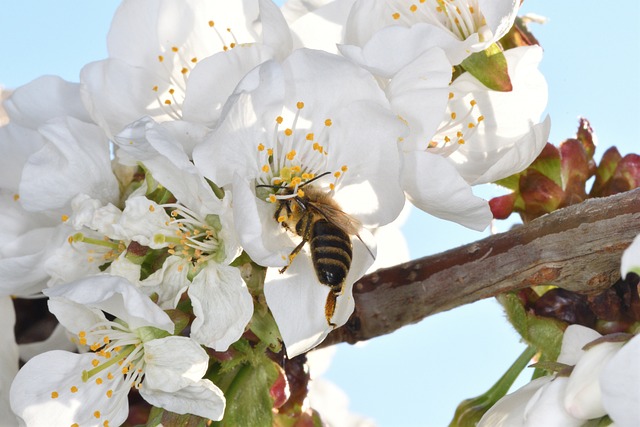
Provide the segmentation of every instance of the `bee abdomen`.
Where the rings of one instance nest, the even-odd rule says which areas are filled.
[[[317,220],[313,226],[310,242],[311,253],[314,267],[319,280],[323,284],[339,289],[347,276],[351,264],[352,256],[352,246],[350,238],[342,229],[325,220]]]

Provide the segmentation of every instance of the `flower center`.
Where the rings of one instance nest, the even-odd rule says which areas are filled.
[[[330,129],[333,124],[332,119],[326,118],[321,124],[311,123],[303,127],[299,127],[300,112],[304,107],[304,102],[297,102],[295,113],[290,126],[282,130],[283,116],[276,117],[272,140],[258,143],[256,149],[258,166],[260,170],[256,181],[258,197],[273,203],[277,200],[301,195],[303,191],[300,187],[322,174],[330,173],[328,162],[329,153],[328,149]],[[330,191],[334,191],[342,177],[348,169],[348,165],[342,165],[339,169],[333,172],[333,181],[328,186]],[[270,186],[270,191],[264,190]],[[284,193],[281,189],[287,189]]]
[[[420,0],[410,1],[396,0],[391,2],[391,6],[395,11],[390,15],[395,24],[400,23],[409,26],[422,22],[427,22],[438,26],[450,32],[460,40],[464,40],[485,24],[484,16],[480,13],[477,0]]]
[[[67,390],[55,390],[51,392],[51,398],[56,399],[63,393],[75,394],[83,391],[82,389],[88,387],[101,387],[108,399],[117,399],[113,406],[120,406],[122,400],[126,399],[130,388],[140,388],[144,375],[145,365],[143,343],[142,339],[123,322],[105,320],[95,324],[90,331],[80,331],[74,340],[80,345],[87,346],[95,354],[95,358],[91,361],[92,369],[82,371],[81,382],[73,385]],[[102,415],[98,407],[94,409],[93,416],[97,419],[101,419]],[[109,420],[103,420],[102,425],[109,426]]]
[[[202,217],[184,206],[179,204],[166,204],[161,206],[166,209],[172,209],[170,213],[172,219],[165,225],[171,227],[175,226],[173,235],[156,234],[153,239],[157,244],[168,242],[168,252],[172,255],[177,255],[196,265],[212,260],[216,262],[222,262],[226,256],[224,248],[224,242],[218,237],[222,227],[219,217],[213,214]]]
[[[484,116],[480,114],[478,104],[476,100],[467,96],[456,96],[453,92],[449,92],[449,101],[445,117],[435,135],[428,145],[427,149],[431,152],[445,156],[450,155],[473,137],[484,120]]]

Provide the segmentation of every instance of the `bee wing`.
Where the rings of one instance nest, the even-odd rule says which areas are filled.
[[[309,204],[310,207],[314,209],[328,221],[340,228],[346,233],[350,235],[358,235],[359,231],[362,227],[362,224],[356,219],[345,213],[337,207],[324,203],[315,201]]]

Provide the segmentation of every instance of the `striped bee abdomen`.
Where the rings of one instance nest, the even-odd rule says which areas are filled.
[[[309,242],[313,264],[318,278],[321,283],[330,286],[335,291],[339,292],[351,266],[352,254],[352,244],[349,235],[335,225],[324,219],[319,219],[313,225]]]

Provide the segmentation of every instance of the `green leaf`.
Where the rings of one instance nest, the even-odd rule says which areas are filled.
[[[508,92],[512,90],[512,84],[508,72],[507,61],[505,56],[500,47],[495,42],[485,50],[480,52],[473,53],[462,62],[461,66],[488,88],[494,90],[504,92]]]

